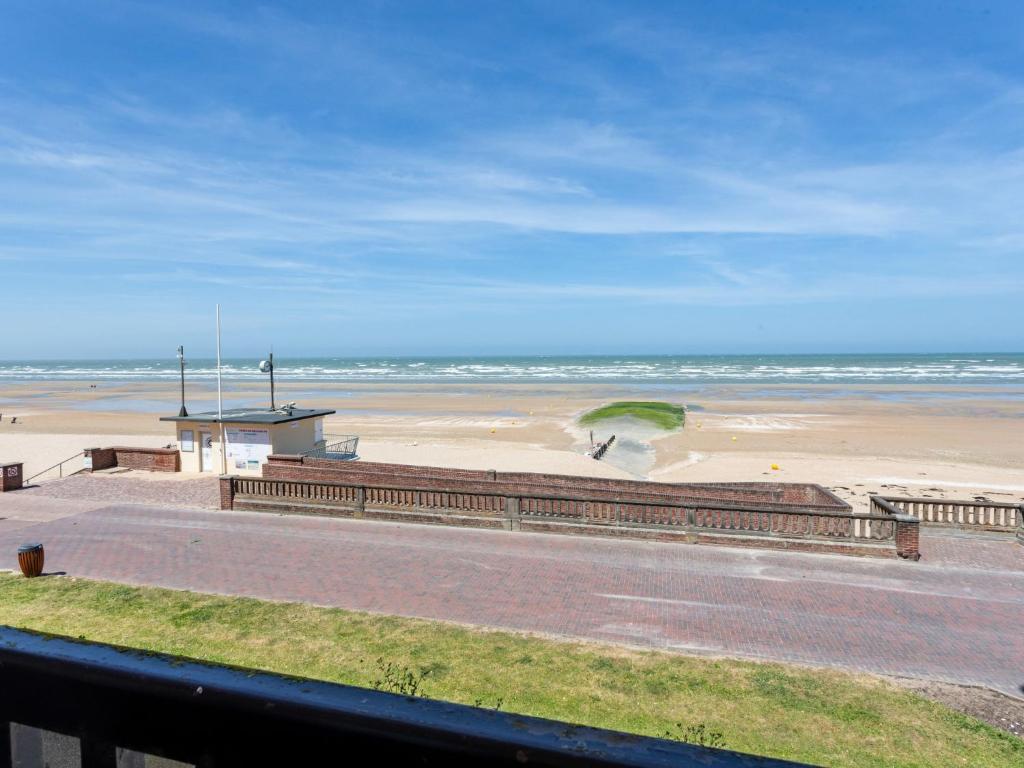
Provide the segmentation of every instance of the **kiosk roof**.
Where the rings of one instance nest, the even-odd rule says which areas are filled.
[[[185,416],[169,416],[161,417],[160,421],[191,422],[233,423],[266,424],[271,425],[324,416],[337,413],[330,409],[304,409],[296,408],[288,409],[234,408],[224,410],[219,418],[217,412],[207,412],[192,414]]]

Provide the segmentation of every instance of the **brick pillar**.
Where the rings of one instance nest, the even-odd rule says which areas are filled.
[[[1024,505],[1020,505],[1017,510],[1018,522],[1016,533],[1016,539],[1018,544],[1024,546]]]
[[[893,516],[895,523],[896,550],[898,557],[916,561],[920,559],[919,544],[919,536],[920,522],[917,518],[910,515],[899,514]]]
[[[172,450],[165,454],[162,454],[162,458],[158,460],[157,468],[162,471],[177,472],[181,472],[181,459],[179,450]]]
[[[220,509],[225,510],[233,509],[234,487],[234,476],[222,475],[219,480]]]
[[[506,497],[504,501],[504,509],[505,523],[504,527],[508,530],[515,531],[521,530],[520,498],[514,497]]]
[[[83,450],[84,456],[83,466],[86,471],[95,471],[109,468],[117,466],[117,458],[116,451],[112,448],[88,448]]]
[[[24,479],[23,470],[23,464],[19,462],[11,463],[0,463],[0,492],[14,491],[22,488]]]

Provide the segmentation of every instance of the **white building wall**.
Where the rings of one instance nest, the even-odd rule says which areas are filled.
[[[176,426],[178,446],[181,453],[181,468],[183,472],[221,474],[223,468],[221,449],[221,425],[216,423],[178,422]],[[269,453],[292,454],[304,453],[314,449],[317,431],[316,422],[321,422],[321,435],[323,416],[272,425],[247,424],[226,422],[223,426],[225,432],[232,431],[267,430],[270,439]],[[232,450],[229,437],[229,454],[226,473],[255,476],[261,475],[261,466],[238,466],[240,450]],[[203,467],[201,437],[202,432],[210,433],[209,463]],[[190,443],[192,450],[187,450]]]

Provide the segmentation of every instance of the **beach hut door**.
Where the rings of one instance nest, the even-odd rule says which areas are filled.
[[[209,432],[204,432],[200,431],[201,455],[201,462],[200,471],[205,472],[213,471],[212,450],[212,434]]]

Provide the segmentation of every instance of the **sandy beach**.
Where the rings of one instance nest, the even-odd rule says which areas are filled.
[[[360,456],[366,460],[624,477],[643,477],[664,481],[792,481],[821,483],[861,506],[870,492],[884,491],[953,498],[983,495],[996,500],[1024,499],[1024,398],[1014,389],[898,385],[712,386],[678,390],[591,384],[316,384],[284,383],[279,386],[279,400],[338,410],[327,422],[327,433],[360,435]],[[0,461],[23,461],[28,477],[88,447],[122,444],[164,447],[174,440],[170,426],[157,418],[177,412],[177,390],[172,382],[32,382],[0,388]],[[595,440],[616,433],[618,441],[601,462],[586,457],[590,434],[575,422],[586,410],[617,399],[659,399],[685,404],[689,411],[684,429],[668,433],[628,421],[607,422],[594,429]],[[225,404],[261,404],[267,395],[254,381],[230,384]],[[191,411],[215,407],[215,391],[204,381],[189,388]]]

